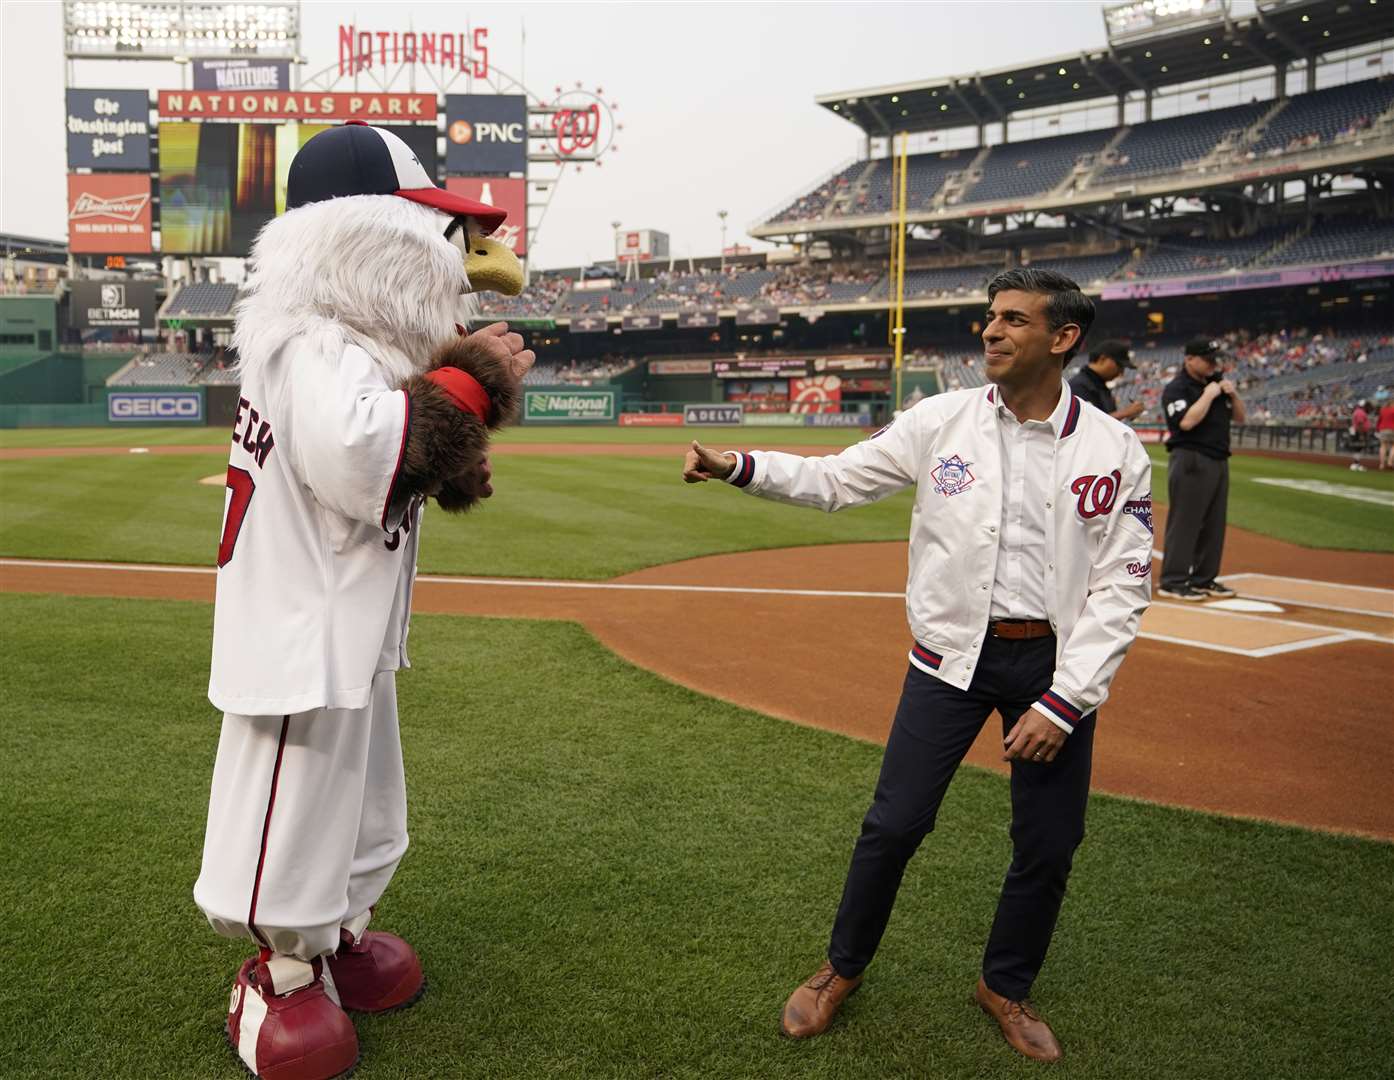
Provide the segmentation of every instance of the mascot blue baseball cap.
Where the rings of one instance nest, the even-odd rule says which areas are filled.
[[[455,216],[475,217],[486,236],[504,223],[506,211],[436,187],[408,145],[392,132],[356,120],[321,132],[309,139],[293,158],[288,175],[286,207],[288,211],[308,204],[354,195],[396,195]]]

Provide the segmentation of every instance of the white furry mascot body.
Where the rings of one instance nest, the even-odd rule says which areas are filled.
[[[500,212],[436,189],[404,144],[383,129],[352,125],[325,131],[307,142],[292,164],[287,213],[266,226],[254,246],[247,294],[238,309],[235,338],[242,381],[228,473],[228,500],[220,546],[210,699],[224,714],[196,901],[218,933],[253,939],[261,951],[242,965],[234,984],[226,1034],[248,1069],[267,1080],[325,1080],[351,1069],[359,1056],[354,1028],[344,1010],[381,1012],[411,1004],[425,988],[418,958],[402,938],[364,929],[407,846],[405,791],[395,698],[395,670],[407,666],[406,637],[423,505],[429,495],[448,510],[463,510],[490,494],[487,431],[511,418],[531,354],[503,324],[463,337],[468,293],[485,286],[516,293],[522,278],[512,253],[481,236],[503,220]]]

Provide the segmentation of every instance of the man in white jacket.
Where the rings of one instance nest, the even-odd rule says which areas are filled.
[[[688,483],[719,479],[761,497],[833,511],[875,501],[914,483],[918,489],[911,524],[907,614],[913,637],[908,670],[874,796],[855,848],[824,965],[789,997],[781,1029],[795,1039],[821,1034],[863,977],[886,927],[905,866],[933,824],[953,773],[994,709],[1002,716],[1004,757],[1011,769],[1013,858],[1004,883],[974,996],[1016,1050],[1039,1061],[1060,1058],[1058,1039],[1026,998],[1048,950],[1075,851],[1084,834],[1095,717],[1149,602],[1152,538],[1150,459],[1132,429],[1074,397],[1061,375],[1093,321],[1093,305],[1072,280],[1047,270],[1017,269],[1001,272],[990,283],[984,342],[988,386],[927,397],[872,437],[834,456],[809,458],[765,451],[716,453],[694,442],[683,467]]]

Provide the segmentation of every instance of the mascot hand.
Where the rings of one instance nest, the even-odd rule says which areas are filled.
[[[490,356],[510,364],[514,374],[518,379],[522,378],[535,362],[535,353],[531,350],[525,349],[522,335],[509,331],[507,322],[496,322],[468,336],[467,340],[473,341]]]
[[[471,335],[456,338],[435,353],[424,374],[413,376],[403,384],[411,404],[401,483],[403,490],[434,496],[441,507],[452,512],[463,512],[494,493],[487,456],[489,431],[514,419],[521,396],[521,378],[534,360],[531,351],[523,349],[521,336],[508,333],[506,324],[499,323]]]

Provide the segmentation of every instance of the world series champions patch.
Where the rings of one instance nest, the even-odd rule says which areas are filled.
[[[1152,500],[1150,496],[1143,499],[1126,501],[1122,509],[1122,513],[1134,516],[1139,522],[1145,526],[1150,533],[1154,533],[1153,520],[1153,505]]]

